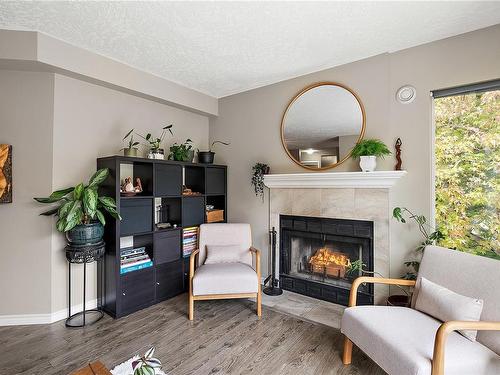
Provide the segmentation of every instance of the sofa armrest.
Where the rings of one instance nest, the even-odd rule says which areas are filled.
[[[353,281],[350,292],[349,301],[348,307],[356,306],[357,296],[357,291],[360,285],[364,283],[383,284],[405,286],[415,286],[416,280],[399,279],[383,278],[376,277],[360,276]]]
[[[258,278],[258,282],[260,286],[261,278],[261,274],[260,257],[261,251],[253,247],[250,247],[250,251],[254,254],[255,254],[255,270],[257,274]]]
[[[500,331],[500,322],[484,321],[448,321],[441,324],[436,334],[434,345],[434,349],[432,363],[432,375],[444,375],[444,358],[446,341],[449,334],[454,331],[459,330],[491,330]]]

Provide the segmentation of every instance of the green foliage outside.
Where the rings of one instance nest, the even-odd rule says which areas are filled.
[[[436,138],[435,143],[436,167],[436,223],[444,237],[438,241],[439,245],[493,258],[500,259],[500,242],[499,238],[500,222],[500,90],[484,93],[455,96],[435,99]]]

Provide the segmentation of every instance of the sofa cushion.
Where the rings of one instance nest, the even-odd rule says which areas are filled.
[[[193,280],[193,295],[233,294],[246,293],[256,293],[258,290],[258,281],[257,274],[253,268],[246,264],[240,263],[219,263],[215,264],[204,264],[196,270]]]
[[[483,305],[483,301],[478,299],[463,296],[422,277],[420,281],[420,290],[415,303],[415,309],[432,316],[441,321],[449,321],[453,320],[468,321],[479,321]],[[459,332],[471,341],[476,341],[477,330],[460,330]]]
[[[419,270],[417,282],[412,301],[413,308],[420,289],[420,278],[424,277],[457,293],[483,300],[483,308],[480,321],[500,321],[500,266],[500,261],[493,259],[436,246],[427,246],[424,251],[424,255]],[[476,340],[500,355],[500,331],[479,331]]]
[[[240,262],[244,263],[245,260],[249,252],[249,249],[243,249],[238,245],[206,245],[206,255],[205,264],[228,263]]]
[[[434,344],[435,334],[442,322],[416,310],[402,307],[370,306],[359,306],[346,309],[342,318],[341,331],[357,346],[390,375],[430,375]],[[500,356],[478,342],[472,342],[456,332],[452,332],[448,337],[445,352],[445,375],[463,375],[500,374]]]

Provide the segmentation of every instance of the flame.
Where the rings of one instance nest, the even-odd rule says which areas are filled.
[[[309,264],[316,266],[326,267],[332,265],[336,265],[346,267],[350,267],[350,260],[345,254],[333,251],[327,248],[320,248],[309,260]]]

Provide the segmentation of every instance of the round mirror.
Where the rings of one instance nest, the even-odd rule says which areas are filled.
[[[335,167],[347,159],[350,155],[352,149],[358,141],[362,139],[365,128],[365,114],[363,106],[357,95],[350,89],[337,83],[323,82],[306,87],[293,98],[284,113],[281,125],[281,136],[283,145],[287,153],[293,161],[305,168],[319,170]]]

